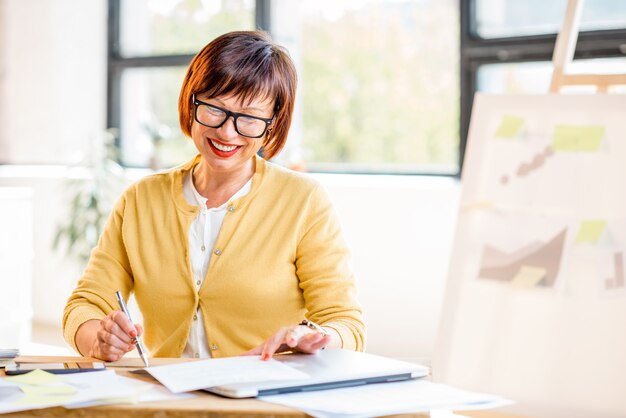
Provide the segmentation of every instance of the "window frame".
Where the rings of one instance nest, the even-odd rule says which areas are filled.
[[[195,54],[152,55],[135,57],[123,57],[120,52],[120,32],[121,0],[108,0],[107,68],[107,90],[106,121],[108,127],[119,130],[121,126],[121,86],[122,74],[126,69],[145,68],[162,68],[188,66]],[[255,27],[270,32],[270,0],[255,0]],[[115,139],[116,146],[121,149],[121,139],[119,135]]]
[[[463,170],[463,157],[465,153],[474,93],[477,91],[477,80],[478,70],[481,65],[490,64],[515,63],[545,61],[552,61],[552,57],[557,35],[553,34],[530,35],[511,37],[483,38],[478,36],[476,28],[476,0],[460,0],[460,32],[461,36],[460,45],[460,130],[459,169]],[[602,30],[582,31],[579,34],[573,59],[607,58],[626,57],[626,28]]]
[[[406,175],[421,175],[460,178],[462,173],[474,93],[477,91],[477,74],[481,65],[499,63],[515,63],[545,61],[551,61],[557,34],[528,35],[513,37],[483,38],[477,35],[476,26],[476,0],[460,0],[459,4],[460,12],[460,58],[459,67],[460,101],[458,171],[454,174],[430,172],[369,172],[365,174]],[[121,83],[122,73],[127,69],[136,68],[188,66],[195,54],[161,55],[134,57],[123,57],[120,53],[120,0],[108,0],[107,85],[107,94],[106,119],[108,127],[120,129],[121,123]],[[574,59],[626,57],[626,28],[605,30],[583,31],[579,33]],[[271,32],[271,0],[255,0],[255,24],[257,28]],[[340,170],[336,172],[354,174],[360,173],[358,169],[354,171]],[[117,147],[121,146],[119,135],[116,139]]]
[[[126,69],[158,67],[163,68],[181,66],[188,66],[195,54],[165,55],[159,55],[132,57],[123,57],[120,52],[120,21],[121,9],[120,4],[122,0],[108,0],[108,22],[107,63],[108,67],[107,74],[107,95],[106,116],[107,126],[119,130],[121,126],[121,84],[122,74]],[[458,178],[460,174],[460,164],[454,172],[388,170],[384,171],[364,170],[361,163],[353,166],[339,165],[325,170],[313,171],[322,173],[337,174],[394,175],[407,176],[429,176]],[[272,0],[255,0],[255,26],[272,34],[271,18],[272,14]],[[120,148],[123,140],[118,134],[116,138],[116,145]]]

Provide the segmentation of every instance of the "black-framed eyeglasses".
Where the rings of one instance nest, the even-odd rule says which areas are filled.
[[[228,110],[196,99],[195,94],[192,96],[194,107],[194,117],[197,122],[205,126],[213,128],[220,128],[232,115],[234,122],[235,130],[242,136],[253,138],[258,138],[263,136],[272,122],[274,118],[263,118],[246,114],[233,112]]]

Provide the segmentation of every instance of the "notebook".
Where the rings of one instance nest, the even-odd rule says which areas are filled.
[[[232,398],[241,398],[273,395],[294,392],[330,389],[368,384],[407,380],[426,376],[430,372],[427,367],[420,365],[366,353],[340,349],[329,349],[320,351],[315,354],[287,354],[274,356],[275,359],[310,376],[309,378],[301,380],[291,380],[228,384],[204,389],[205,391]]]

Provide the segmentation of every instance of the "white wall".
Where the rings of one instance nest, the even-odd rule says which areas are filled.
[[[66,168],[61,166],[30,166],[6,165],[0,167],[0,187],[16,187],[30,189],[32,197],[32,238],[34,255],[32,261],[32,286],[33,320],[41,324],[60,326],[63,307],[80,274],[79,266],[74,262],[67,259],[62,251],[56,252],[51,249],[57,225],[66,214]],[[7,216],[7,213],[0,213],[0,216]]]
[[[368,329],[367,351],[395,357],[428,360],[433,352],[456,219],[460,188],[456,180],[443,178],[392,176],[314,175],[325,184],[335,204],[344,228],[344,232],[353,254],[353,265],[359,286],[360,300],[363,305]]]
[[[62,164],[75,163],[88,154],[92,138],[105,128],[106,90],[106,0],[0,0],[0,164],[14,164],[0,167],[0,186],[31,188],[33,199],[33,238],[35,255],[32,267],[33,309],[34,320],[58,325],[61,317],[61,308],[77,275],[76,267],[58,254],[51,252],[51,245],[57,223],[65,213],[64,192],[65,167],[57,166],[22,167],[23,164]]]
[[[50,249],[56,225],[65,213],[64,192],[66,171],[62,164],[72,163],[89,150],[89,140],[105,127],[106,33],[106,0],[0,0],[0,162],[12,165],[0,166],[0,186],[32,187],[34,216],[33,313],[35,322],[59,325],[64,304],[79,274],[78,267]],[[456,215],[459,187],[455,180],[417,177],[330,175],[315,175],[329,190],[343,224],[347,240],[353,250],[353,264],[369,329],[368,351],[403,358],[430,358],[433,349]],[[30,117],[33,109],[37,111],[37,118]],[[55,165],[25,166],[32,163]]]
[[[88,149],[90,137],[105,127],[106,85],[106,0],[0,0],[0,106],[0,163],[75,163]]]
[[[0,347],[18,347],[31,340],[31,319],[32,315],[31,288],[31,271],[33,254],[32,233],[32,199],[31,190],[27,188],[0,188],[0,232],[0,285],[2,300],[0,304]]]

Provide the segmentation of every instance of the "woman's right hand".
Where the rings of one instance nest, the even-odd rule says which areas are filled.
[[[79,328],[76,338],[81,353],[106,361],[116,361],[120,359],[127,353],[135,349],[135,338],[142,335],[144,329],[138,324],[133,325],[125,314],[121,311],[115,310],[101,320],[96,320],[88,321]]]

